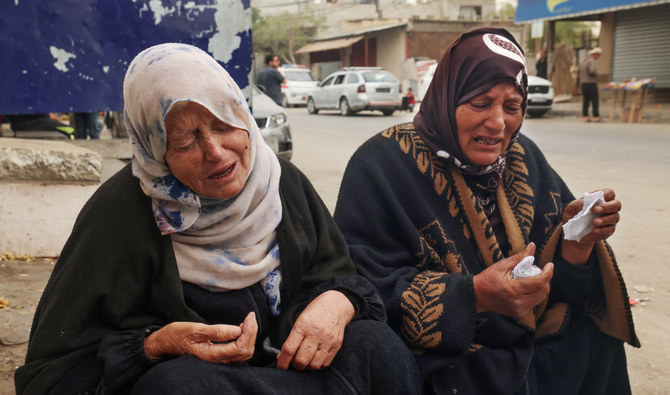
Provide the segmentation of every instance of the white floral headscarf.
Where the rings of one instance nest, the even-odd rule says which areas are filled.
[[[152,199],[154,217],[162,234],[171,236],[181,279],[215,291],[240,289],[261,281],[270,299],[277,299],[279,276],[279,249],[276,238],[276,228],[281,221],[282,209],[279,194],[280,165],[275,155],[265,143],[240,89],[223,67],[204,51],[190,45],[169,43],[148,48],[135,57],[130,65],[124,80],[125,122],[131,138],[133,150],[132,165],[133,174],[139,179],[144,193]],[[216,199],[200,196],[178,180],[170,171],[164,159],[167,140],[165,118],[174,104],[181,101],[198,102],[221,121],[249,132],[250,171],[243,189],[238,195],[228,199]]]

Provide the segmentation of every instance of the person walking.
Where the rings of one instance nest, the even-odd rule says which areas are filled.
[[[591,122],[588,111],[590,105],[592,106],[593,118],[593,122],[600,122],[599,109],[599,99],[597,81],[598,76],[597,65],[597,61],[603,51],[598,46],[589,51],[589,55],[579,64],[579,79],[582,91],[583,101],[582,111],[585,122]]]
[[[87,139],[88,136],[92,139],[100,139],[100,134],[103,128],[103,124],[98,119],[99,113],[95,110],[90,112],[78,112],[74,113],[75,139]]]
[[[266,67],[257,75],[257,83],[263,89],[264,93],[280,106],[282,105],[281,83],[283,85],[286,81],[285,77],[277,70],[280,65],[279,57],[273,54],[265,57]]]

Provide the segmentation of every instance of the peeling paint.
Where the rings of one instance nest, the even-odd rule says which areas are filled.
[[[75,0],[92,9],[86,31],[82,30],[78,13],[70,13],[69,2],[49,1],[1,0],[9,4],[1,11],[4,19],[20,21],[25,31],[38,32],[48,40],[40,42],[15,30],[8,35],[0,35],[0,47],[13,54],[9,62],[0,62],[0,75],[4,76],[7,90],[15,94],[0,96],[0,113],[58,112],[72,107],[76,112],[103,109],[118,110],[124,107],[120,88],[128,65],[136,54],[150,46],[168,40],[192,44],[208,52],[229,71],[240,87],[247,87],[250,81],[252,48],[251,43],[251,11],[247,0],[126,0],[125,4],[95,0]],[[123,29],[127,26],[133,29],[139,27],[136,39],[130,40],[119,35],[111,35],[103,28],[109,24]],[[92,96],[86,96],[67,91],[75,83],[97,93]]]
[[[69,71],[66,65],[70,58],[75,58],[77,56],[62,49],[52,46],[49,47],[51,55],[56,59],[54,66],[57,70],[64,72],[68,72]]]
[[[217,31],[210,39],[208,45],[208,50],[216,60],[227,63],[232,59],[232,54],[241,44],[241,37],[237,34],[251,30],[251,8],[244,9],[242,2],[235,0],[221,0],[215,5],[216,11],[214,17]],[[230,18],[231,14],[241,17]]]
[[[154,16],[154,21],[155,25],[160,25],[161,21],[164,16],[173,14],[180,6],[181,1],[177,1],[176,7],[167,8],[169,7],[163,7],[162,0],[149,0],[149,6]]]

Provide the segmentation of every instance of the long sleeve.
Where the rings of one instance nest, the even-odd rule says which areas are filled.
[[[160,236],[151,213],[151,204],[141,191],[128,166],[99,188],[82,210],[46,287],[35,314],[25,365],[18,369],[15,376],[17,393],[45,393],[50,390],[56,393],[79,393],[96,389],[101,382],[103,363],[97,357],[98,349],[103,338],[112,333],[163,324],[177,319],[198,321],[199,317],[186,306],[180,293],[181,285],[169,238]]]
[[[151,368],[160,362],[147,357],[144,347],[144,340],[149,334],[160,329],[160,325],[152,327],[113,332],[105,336],[102,340],[97,353],[98,359],[103,362],[102,382],[106,393],[128,393],[139,377]]]
[[[339,290],[348,297],[358,312],[357,319],[369,319],[385,321],[386,317],[383,304],[374,286],[365,278],[356,274],[356,269],[350,257],[346,242],[328,210],[307,178],[295,166],[281,159],[282,169],[282,180],[280,186],[283,210],[283,218],[279,228],[278,235],[284,280],[282,284],[282,309],[280,329],[276,342],[282,343],[300,313],[306,305],[323,292],[330,290]]]
[[[431,190],[422,190],[426,180],[422,179],[415,181],[421,174],[415,174],[410,167],[401,163],[392,165],[402,158],[396,157],[387,161],[379,160],[376,144],[366,144],[352,158],[345,173],[335,213],[335,218],[346,238],[353,258],[360,272],[374,283],[379,291],[386,306],[390,326],[399,333],[405,342],[415,351],[440,350],[449,352],[455,360],[464,357],[474,339],[474,332],[477,321],[475,310],[475,298],[471,275],[464,273],[447,273],[443,270],[426,270],[430,265],[440,261],[439,252],[434,250],[430,243],[430,236],[439,233],[426,228],[423,234],[418,230],[430,224],[430,216],[418,215],[413,217],[410,211],[414,208],[419,212],[442,204],[431,199],[436,194]],[[439,222],[438,217],[433,216],[432,221]],[[417,223],[425,219],[425,224]]]

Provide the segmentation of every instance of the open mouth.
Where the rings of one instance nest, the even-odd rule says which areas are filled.
[[[224,171],[221,173],[209,176],[208,178],[213,179],[219,179],[224,177],[231,173],[236,168],[237,164],[235,163],[229,167]]]
[[[502,143],[502,139],[492,138],[476,137],[474,140],[479,143],[487,145],[495,145],[500,143],[501,141]]]

